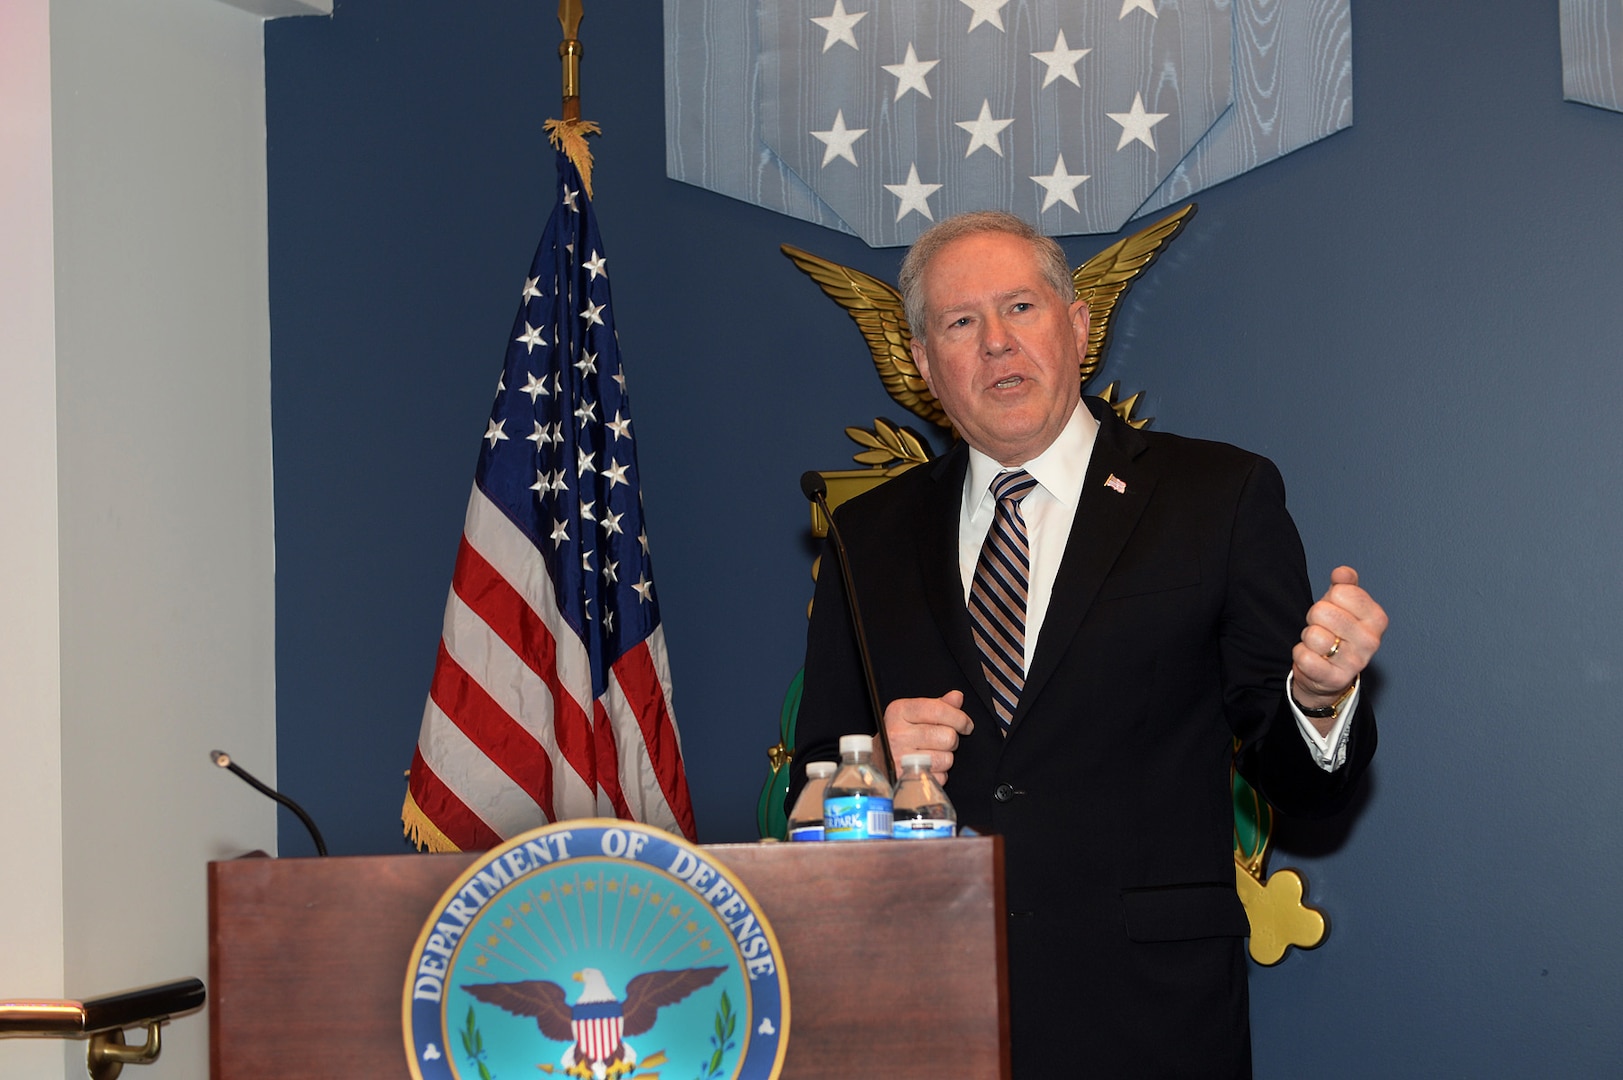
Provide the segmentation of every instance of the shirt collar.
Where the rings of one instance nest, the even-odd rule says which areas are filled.
[[[1099,424],[1081,401],[1058,436],[1041,454],[1020,466],[1030,473],[1044,490],[1062,503],[1073,506],[1078,501]],[[999,472],[1005,471],[1003,464],[970,446],[965,490],[970,497],[965,501],[977,509],[982,502],[991,499],[990,485]]]

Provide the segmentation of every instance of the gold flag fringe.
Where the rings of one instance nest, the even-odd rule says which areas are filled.
[[[549,119],[543,124],[553,147],[563,150],[580,173],[589,199],[593,197],[592,186],[592,157],[585,136],[601,134],[600,126],[595,121],[581,120],[563,120]]]
[[[420,851],[426,849],[433,853],[457,852],[462,850],[440,831],[420,808],[408,789],[402,809],[402,820],[404,832],[409,841]]]

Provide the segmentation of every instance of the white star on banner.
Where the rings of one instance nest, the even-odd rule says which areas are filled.
[[[573,366],[582,372],[582,376],[596,373],[596,368],[597,354],[583,350],[580,357]]]
[[[591,280],[595,281],[599,275],[606,277],[606,259],[594,249],[591,259],[582,263],[582,267],[590,272]]]
[[[1090,53],[1091,49],[1070,49],[1066,40],[1064,32],[1060,30],[1057,35],[1054,48],[1048,51],[1037,51],[1029,54],[1048,66],[1042,86],[1046,87],[1062,77],[1080,88],[1080,84],[1076,69],[1077,62]]]
[[[606,309],[606,305],[599,305],[589,300],[587,306],[579,315],[590,324],[594,324],[600,326],[604,325],[601,315],[602,311]]]
[[[578,190],[570,189],[566,184],[562,201],[572,212],[578,212],[578,208],[574,202],[580,193]]]
[[[618,462],[611,462],[610,466],[603,473],[610,483],[610,491],[617,485],[629,485],[626,475],[629,466]]]
[[[623,531],[619,521],[626,515],[622,513],[618,515],[609,510],[605,515],[601,523],[606,533],[611,534],[619,534]]]
[[[917,57],[914,45],[909,42],[903,63],[891,65],[882,65],[884,70],[898,79],[893,101],[899,101],[904,94],[911,90],[915,90],[927,98],[933,97],[924,77],[937,65],[939,61],[920,61]]]
[[[652,583],[644,573],[637,582],[631,586],[637,593],[642,602],[651,602]]]
[[[595,510],[595,502],[583,500],[580,504],[580,515],[583,520],[590,521],[596,521]]]
[[[1057,158],[1054,171],[1047,176],[1039,175],[1029,177],[1045,189],[1046,195],[1041,211],[1045,211],[1059,202],[1063,202],[1074,210],[1079,210],[1074,193],[1079,185],[1089,179],[1089,175],[1074,175],[1068,174],[1062,153]]]
[[[524,386],[520,388],[520,392],[529,394],[532,403],[540,396],[547,396],[548,392],[545,385],[545,381],[532,373],[527,373],[527,380]]]
[[[993,119],[989,105],[989,100],[984,99],[978,116],[974,121],[956,122],[956,125],[971,135],[970,143],[965,153],[966,158],[973,154],[979,148],[989,148],[999,156],[1004,156],[999,134],[1014,122],[1012,118],[1008,119]]]
[[[1143,143],[1153,150],[1156,148],[1151,128],[1171,114],[1163,113],[1147,113],[1144,108],[1141,93],[1136,92],[1130,111],[1126,113],[1106,113],[1108,117],[1122,126],[1122,130],[1116,150],[1122,149],[1135,140]]]
[[[582,476],[586,473],[594,470],[593,458],[594,456],[583,448],[578,449],[577,476]]]
[[[1158,14],[1154,6],[1153,0],[1124,0],[1117,20],[1123,19],[1133,9],[1142,9],[1152,17],[1158,18]]]
[[[527,277],[521,299],[526,302],[533,298],[539,298],[543,295],[538,288],[539,277]]]
[[[595,411],[596,403],[589,401],[583,399],[580,406],[574,411],[573,415],[584,423],[591,423],[595,418]]]
[[[535,442],[539,452],[542,442],[550,442],[547,428],[542,425],[537,421],[532,421],[533,427],[533,431],[531,435],[527,436],[525,440]]]
[[[617,583],[618,579],[617,577],[618,561],[609,560],[605,562],[602,572],[604,578],[607,583]]]
[[[824,168],[836,158],[843,158],[854,165],[858,165],[854,152],[854,141],[867,133],[867,129],[847,129],[843,116],[843,110],[837,110],[836,120],[830,130],[809,132],[812,136],[825,144],[825,153],[821,164]]]
[[[607,421],[605,426],[615,434],[616,442],[621,438],[630,439],[629,428],[631,422],[629,418],[622,418],[618,408],[613,421]]]
[[[533,353],[533,348],[538,345],[545,346],[547,343],[543,336],[543,327],[531,326],[526,320],[525,330],[515,341],[526,345],[528,354]]]
[[[487,431],[483,437],[489,441],[490,445],[494,447],[497,441],[509,439],[502,429],[505,423],[505,419],[499,421],[492,419],[488,421]]]
[[[968,29],[970,32],[983,23],[990,24],[1001,32],[1006,32],[1000,11],[1010,0],[959,0],[963,4],[971,9],[973,13]]]
[[[916,163],[910,165],[910,170],[906,183],[897,185],[887,184],[883,185],[887,190],[900,199],[896,219],[899,223],[908,213],[916,211],[928,220],[934,220],[928,204],[928,197],[941,188],[942,184],[924,184],[920,182]]]
[[[827,31],[822,51],[827,52],[835,43],[845,43],[855,50],[860,51],[853,33],[853,26],[867,15],[867,11],[847,14],[844,8],[843,0],[835,0],[833,11],[828,17],[812,17],[811,21]]]
[[[555,520],[555,525],[550,537],[556,545],[560,546],[568,540],[567,529],[567,520]]]

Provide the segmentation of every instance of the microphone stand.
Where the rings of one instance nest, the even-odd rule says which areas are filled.
[[[823,477],[816,471],[808,471],[801,476],[801,486],[804,495],[819,507],[829,524],[829,531],[840,565],[844,590],[850,612],[853,630],[864,675],[882,758],[882,764],[887,781],[895,783],[896,771],[879,696],[873,667],[851,573],[849,559],[841,534],[826,500],[827,485]]]

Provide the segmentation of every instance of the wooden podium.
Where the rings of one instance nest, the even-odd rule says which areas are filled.
[[[1001,840],[994,836],[929,842],[721,845],[706,850],[735,874],[765,911],[778,939],[790,989],[790,1034],[782,1076],[787,1080],[817,1080],[845,1076],[981,1080],[1010,1076]],[[407,960],[430,908],[476,856],[460,854],[300,859],[249,858],[209,864],[211,1076],[216,1080],[400,1079],[410,1077],[402,1035],[402,999]],[[672,1080],[684,1080],[670,1064],[661,1070]]]

